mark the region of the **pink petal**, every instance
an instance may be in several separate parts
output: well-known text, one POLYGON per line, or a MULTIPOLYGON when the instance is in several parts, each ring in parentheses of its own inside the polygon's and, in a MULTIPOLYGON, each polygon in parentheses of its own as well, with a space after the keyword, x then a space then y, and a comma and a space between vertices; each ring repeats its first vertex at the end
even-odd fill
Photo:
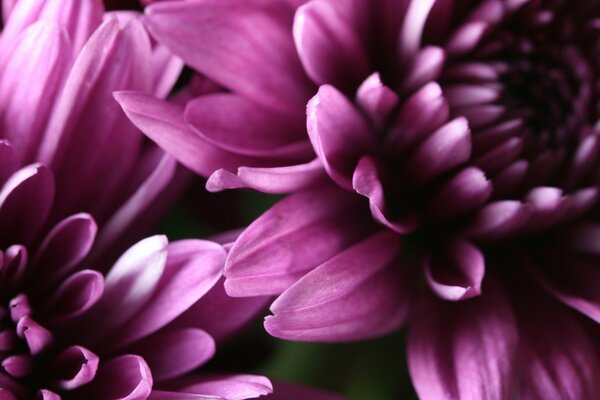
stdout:
POLYGON ((226 189, 245 188, 250 188, 267 193, 279 194, 292 192, 304 189, 321 181, 325 175, 320 159, 317 158, 307 163, 281 167, 265 168, 239 167, 236 175, 224 169, 219 169, 212 174, 207 181, 206 186, 207 190, 213 192, 221 191, 226 189))
POLYGON ((100 364, 98 371, 97 376, 91 384, 86 386, 79 396, 95 400, 146 400, 152 391, 153 380, 151 371, 144 359, 135 355, 123 355, 109 360, 100 364))
POLYGON ((184 118, 197 134, 201 136, 213 145, 236 154, 247 156, 257 156, 269 158, 300 159, 311 154, 309 143, 305 140, 304 123, 304 115, 300 113, 291 116, 277 113, 262 107, 238 95, 226 93, 220 93, 201 96, 188 103, 185 109, 184 118))
POLYGON ((270 394, 273 390, 271 382, 265 377, 253 375, 206 375, 201 377, 192 377, 174 381, 168 385, 179 392, 202 395, 208 397, 226 400, 241 400, 259 397, 270 394))
POLYGON ((221 276, 225 261, 226 253, 222 246, 212 242, 201 240, 182 240, 171 243, 167 248, 168 254, 164 271, 157 284, 153 295, 143 306, 125 325, 121 326, 109 343, 110 348, 120 347, 153 333, 166 325, 187 310, 207 293, 217 282, 221 276))
POLYGON ((8 240, 12 243, 26 244, 34 238, 45 223, 52 206, 54 198, 54 180, 51 170, 39 164, 34 164, 22 168, 12 175, 0 190, 0 226, 11 227, 10 231, 0 232, 0 244, 8 240))
POLYGON ((433 251, 427 260, 425 266, 425 274, 427 282, 432 290, 443 299, 454 301, 468 299, 477 296, 481 294, 481 285, 485 272, 485 261, 482 252, 474 245, 463 239, 456 239, 451 241, 442 251, 433 251))
POLYGON ((399 233, 407 233, 413 231, 418 224, 416 216, 409 216, 399 221, 390 221, 386 215, 386 208, 384 190, 380 180, 378 168, 373 159, 368 156, 363 156, 360 160, 354 172, 352 183, 355 191, 369 199, 369 204, 372 216, 377 221, 383 225, 399 233))
POLYGON ((59 324, 78 316, 84 313, 92 307, 100 298, 104 291, 104 282, 102 274, 97 271, 91 270, 83 270, 74 274, 65 280, 55 291, 49 300, 45 314, 51 316, 51 324, 59 324))
POLYGON ((146 23, 151 33, 161 42, 193 68, 224 86, 270 109, 295 112, 306 103, 312 86, 304 74, 294 47, 291 32, 293 13, 292 8, 282 3, 266 3, 254 0, 237 0, 225 3, 218 1, 157 3, 146 9, 146 23))
POLYGON ((19 153, 22 162, 32 162, 53 106, 53 102, 63 84, 72 62, 72 54, 71 45, 61 26, 41 22, 33 25, 16 38, 16 48, 3 68, 0 81, 0 103, 2 107, 0 114, 0 127, 4 136, 19 153), (24 110, 35 110, 35 112, 24 112, 24 110))
POLYGON ((355 89, 358 83, 366 77, 371 69, 368 55, 365 46, 361 39, 361 33, 349 14, 353 11, 363 18, 367 10, 356 5, 345 7, 329 2, 308 2, 299 8, 296 12, 294 20, 293 33, 297 51, 306 72, 317 85, 330 84, 337 87, 355 89), (355 6, 357 10, 346 10, 355 6))
POLYGON ((252 158, 232 154, 211 144, 195 133, 185 122, 183 116, 183 109, 178 105, 166 102, 141 93, 129 92, 116 92, 115 97, 127 115, 134 124, 167 152, 183 164, 202 176, 208 176, 219 168, 224 168, 228 170, 233 170, 242 165, 256 165, 252 158))
POLYGON ((532 212, 531 206, 520 201, 506 200, 489 203, 476 213, 466 230, 469 236, 479 239, 488 240, 499 240, 517 232, 526 224, 532 212))
POLYGON ((401 251, 400 238, 394 233, 385 231, 374 235, 340 253, 310 272, 284 292, 270 307, 273 314, 265 320, 265 328, 273 336, 290 340, 336 342, 371 338, 388 333, 398 328, 404 321, 408 313, 409 292, 404 271, 407 267, 397 257, 401 251))
POLYGON ((215 354, 215 343, 211 336, 202 330, 191 328, 162 331, 139 342, 133 345, 131 349, 134 353, 141 355, 148 364, 151 370, 154 381, 162 381, 181 376, 188 372, 193 370, 207 362, 215 354))
POLYGON ((377 127, 382 127, 389 115, 398 104, 399 98, 397 94, 391 89, 383 84, 379 73, 373 73, 361 84, 357 91, 356 98, 357 103, 370 117, 377 127))
POLYGON ((513 378, 518 342, 517 332, 511 309, 503 294, 495 287, 486 287, 483 295, 465 302, 455 303, 444 302, 433 298, 423 302, 413 315, 408 336, 408 359, 410 375, 421 400, 481 400, 503 400, 511 397, 514 382, 513 378))
POLYGON ((307 128, 309 137, 316 153, 322 161, 326 171, 336 183, 347 189, 351 189, 351 175, 361 155, 366 154, 375 149, 375 135, 359 112, 345 96, 332 86, 324 85, 319 88, 318 93, 309 102, 307 108, 307 128))
POLYGON ((0 140, 0 185, 3 185, 8 178, 16 171, 19 166, 19 160, 18 155, 16 151, 11 144, 4 140, 0 140))
POLYGON ((88 349, 80 346, 71 346, 58 355, 53 366, 57 371, 64 372, 68 371, 70 375, 62 377, 53 383, 62 389, 69 391, 84 385, 90 382, 95 378, 99 362, 99 357, 88 349))
POLYGON ((310 387, 296 384, 280 382, 275 382, 274 385, 273 394, 267 396, 267 399, 272 400, 303 400, 307 399, 316 400, 341 400, 345 398, 343 396, 324 391, 311 388, 310 387))
POLYGON ((38 274, 46 276, 49 281, 37 283, 47 285, 58 278, 62 278, 74 267, 87 256, 94 243, 97 231, 97 226, 93 218, 88 214, 80 213, 68 217, 57 224, 53 228, 46 236, 40 246, 34 259, 34 264, 32 268, 38 274))
POLYGON ((154 236, 143 240, 133 246, 123 254, 108 273, 105 279, 105 288, 104 295, 96 305, 84 317, 91 322, 82 328, 90 331, 86 336, 89 341, 93 341, 112 333, 126 322, 136 316, 152 298, 162 276, 167 260, 167 239, 163 236, 154 236), (101 325, 96 322, 100 317, 104 321, 101 325), (104 318, 107 314, 111 315, 110 319, 104 318))
POLYGON ((224 272, 227 279, 225 285, 228 294, 235 296, 249 296, 279 294, 307 272, 336 254, 363 235, 365 231, 365 219, 355 211, 360 202, 334 186, 325 186, 292 194, 281 201, 253 222, 240 236, 232 248, 227 259, 224 272))

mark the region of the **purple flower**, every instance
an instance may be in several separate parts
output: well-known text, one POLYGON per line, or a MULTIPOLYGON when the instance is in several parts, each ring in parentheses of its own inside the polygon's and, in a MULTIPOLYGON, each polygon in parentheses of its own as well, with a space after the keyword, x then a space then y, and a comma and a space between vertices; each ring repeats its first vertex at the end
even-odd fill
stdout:
MULTIPOLYGON (((107 256, 109 250, 114 257, 140 237, 159 215, 176 193, 176 163, 159 149, 145 142, 142 134, 127 120, 112 96, 114 90, 131 89, 166 97, 181 69, 181 62, 160 46, 153 46, 141 23, 131 14, 106 14, 100 1, 27 0, 17 2, 0 34, 0 138, 2 142, 4 179, 21 167, 42 163, 53 175, 53 191, 58 194, 53 200, 50 192, 40 223, 47 228, 75 212, 89 212, 101 228, 92 257, 107 256), (174 185, 166 190, 169 183, 174 185)), ((4 6, 8 8, 14 3, 5 1, 4 6)), ((35 228, 22 225, 23 230, 35 228)), ((11 240, 21 239, 13 234, 11 240)))
POLYGON ((408 322, 408 363, 415 387, 422 399, 593 398, 600 397, 600 362, 592 337, 600 320, 598 224, 597 220, 599 152, 597 93, 600 9, 596 1, 562 2, 536 0, 424 1, 313 0, 309 1, 172 1, 148 7, 145 21, 152 34, 196 70, 228 90, 190 100, 184 109, 138 93, 121 93, 117 96, 128 115, 144 132, 183 163, 208 178, 209 191, 245 186, 272 193, 294 192, 260 217, 242 234, 230 252, 225 269, 227 293, 236 296, 279 295, 264 326, 272 335, 288 339, 316 341, 356 340, 385 334, 408 322))

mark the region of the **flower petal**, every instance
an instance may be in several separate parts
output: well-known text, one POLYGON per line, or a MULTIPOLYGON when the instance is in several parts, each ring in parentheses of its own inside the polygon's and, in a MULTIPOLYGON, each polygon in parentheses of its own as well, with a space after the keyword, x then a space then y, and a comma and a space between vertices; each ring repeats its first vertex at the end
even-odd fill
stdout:
POLYGON ((80 392, 81 397, 96 400, 146 400, 152 391, 153 380, 151 371, 147 364, 142 357, 134 355, 123 355, 109 360, 100 364, 96 378, 80 392))
POLYGON ((487 287, 484 295, 464 302, 456 303, 444 302, 433 298, 426 300, 416 309, 410 322, 408 337, 408 359, 410 375, 421 400, 481 400, 501 400, 511 398, 514 392, 513 374, 518 347, 518 337, 514 319, 509 304, 504 296, 497 288, 487 287))
POLYGON ((290 340, 334 342, 365 339, 385 334, 399 327, 407 316, 409 300, 409 291, 404 271, 408 267, 396 258, 401 251, 401 243, 397 234, 387 231, 383 231, 372 236, 340 253, 310 272, 284 292, 270 307, 273 314, 265 320, 265 328, 273 336, 290 340))
POLYGON ((242 233, 231 249, 226 262, 224 273, 226 277, 225 288, 230 296, 249 296, 279 294, 307 272, 336 254, 365 233, 365 222, 371 219, 367 214, 366 219, 359 213, 348 219, 349 213, 355 213, 360 199, 348 198, 347 194, 336 187, 331 185, 295 193, 282 200, 256 220, 242 233))

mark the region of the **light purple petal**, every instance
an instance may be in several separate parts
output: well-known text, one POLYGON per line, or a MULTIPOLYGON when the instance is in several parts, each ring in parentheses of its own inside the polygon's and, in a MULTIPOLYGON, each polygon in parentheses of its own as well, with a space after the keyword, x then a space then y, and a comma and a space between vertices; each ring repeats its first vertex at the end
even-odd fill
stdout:
POLYGON ((456 239, 451 241, 447 244, 446 248, 441 251, 432 251, 428 259, 425 264, 425 274, 427 282, 433 291, 443 299, 455 301, 468 299, 481 294, 481 285, 485 272, 485 263, 484 256, 478 248, 464 239, 456 239))
POLYGON ((35 237, 46 221, 54 200, 54 180, 51 170, 39 164, 33 164, 20 169, 12 175, 0 190, 0 226, 11 227, 10 231, 0 232, 0 244, 10 239, 10 243, 26 244, 35 237))
POLYGON ((336 183, 347 189, 352 189, 351 176, 361 155, 366 154, 374 150, 376 137, 363 117, 350 101, 334 87, 327 85, 322 85, 317 94, 309 101, 307 108, 307 128, 309 137, 316 153, 322 161, 326 171, 336 183))
POLYGON ((171 2, 153 4, 146 9, 147 16, 145 21, 151 33, 161 42, 195 69, 226 87, 271 109, 295 112, 306 103, 312 86, 303 71, 296 53, 291 33, 293 9, 281 2, 267 3, 256 0, 235 0, 224 2, 211 0, 200 2, 171 2))
POLYGON ((232 248, 227 259, 224 272, 227 279, 225 285, 228 294, 235 296, 249 296, 279 294, 307 272, 322 263, 365 234, 365 224, 371 217, 367 215, 366 221, 356 209, 361 205, 358 198, 348 198, 348 194, 332 185, 295 193, 282 200, 256 220, 242 233, 232 248))
POLYGON ((131 92, 119 92, 114 95, 127 115, 134 124, 167 152, 183 164, 202 176, 208 176, 216 170, 222 168, 233 170, 242 165, 255 165, 251 158, 232 154, 211 144, 197 134, 185 123, 181 106, 163 101, 141 93, 131 92))
POLYGON ((515 367, 518 338, 513 314, 505 297, 496 287, 485 287, 483 296, 460 303, 452 303, 431 299, 424 302, 414 312, 411 319, 408 337, 408 356, 409 370, 419 398, 423 400, 481 400, 503 400, 513 397, 515 367))
POLYGON ((206 187, 208 191, 215 192, 227 189, 244 188, 250 188, 267 193, 279 194, 292 192, 304 189, 321 181, 326 176, 320 159, 317 158, 307 163, 282 167, 266 168, 240 167, 235 174, 223 169, 215 171, 207 180, 206 187))
POLYGON ((310 272, 284 292, 270 307, 273 314, 265 320, 265 328, 273 336, 290 340, 338 342, 371 338, 388 333, 398 328, 404 321, 407 316, 410 296, 405 272, 410 268, 397 258, 402 250, 400 239, 395 233, 385 231, 374 235, 342 252, 310 272))
POLYGON ((359 28, 350 14, 356 14, 363 18, 367 10, 360 6, 361 2, 345 3, 344 7, 332 2, 320 1, 311 1, 300 7, 296 12, 294 19, 293 33, 297 51, 306 72, 317 85, 328 84, 338 87, 354 89, 369 73, 371 68, 365 45, 361 40, 359 28))
POLYGON ((181 392, 186 393, 197 394, 225 400, 241 400, 263 396, 271 393, 273 389, 271 382, 265 377, 254 375, 206 375, 199 377, 195 377, 185 378, 179 381, 175 380, 170 386, 181 392))
POLYGON ((217 282, 221 276, 225 261, 226 253, 222 246, 212 242, 201 240, 182 240, 171 243, 167 248, 168 254, 164 271, 157 284, 153 295, 131 319, 121 326, 109 343, 110 348, 120 347, 155 332, 176 318, 204 296, 217 282))
POLYGON ((181 376, 190 371, 202 365, 210 359, 215 354, 215 343, 211 336, 201 329, 189 328, 183 329, 161 331, 133 345, 130 350, 136 354, 141 355, 148 364, 151 370, 154 381, 162 381, 181 376))
POLYGON ((189 102, 185 108, 184 117, 187 123, 194 129, 196 133, 215 146, 236 154, 247 156, 259 156, 269 158, 279 158, 296 160, 311 156, 310 145, 305 139, 304 124, 304 115, 299 113, 292 116, 276 113, 244 98, 230 93, 218 93, 210 95, 201 96, 189 102))

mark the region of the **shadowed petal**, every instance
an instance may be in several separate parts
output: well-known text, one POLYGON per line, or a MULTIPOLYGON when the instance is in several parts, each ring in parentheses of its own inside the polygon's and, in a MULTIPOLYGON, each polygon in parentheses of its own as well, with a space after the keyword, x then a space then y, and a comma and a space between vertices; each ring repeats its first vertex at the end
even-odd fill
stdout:
POLYGON ((272 304, 271 309, 274 315, 265 319, 265 328, 273 336, 291 340, 335 342, 364 339, 378 336, 396 329, 404 322, 408 311, 409 293, 403 271, 408 267, 396 258, 402 250, 399 238, 395 233, 385 231, 374 235, 342 252, 306 275, 288 289, 272 304))
POLYGON ((517 331, 510 306, 504 296, 497 288, 489 286, 483 289, 485 294, 474 299, 458 303, 450 303, 431 298, 423 301, 411 319, 408 337, 408 360, 411 377, 420 399, 425 400, 501 400, 512 398, 514 389, 515 359, 518 343, 517 331))
POLYGON ((93 382, 84 389, 81 393, 82 398, 87 398, 97 400, 146 400, 152 391, 153 380, 150 369, 142 357, 134 355, 124 355, 109 360, 100 364, 97 375, 93 382))
POLYGON ((242 233, 232 248, 227 259, 224 272, 226 278, 225 287, 229 295, 239 296, 279 294, 304 274, 325 261, 369 231, 359 211, 353 218, 348 218, 349 213, 356 213, 358 199, 349 198, 345 192, 333 186, 325 186, 309 190, 295 193, 282 200, 256 220, 242 233))

